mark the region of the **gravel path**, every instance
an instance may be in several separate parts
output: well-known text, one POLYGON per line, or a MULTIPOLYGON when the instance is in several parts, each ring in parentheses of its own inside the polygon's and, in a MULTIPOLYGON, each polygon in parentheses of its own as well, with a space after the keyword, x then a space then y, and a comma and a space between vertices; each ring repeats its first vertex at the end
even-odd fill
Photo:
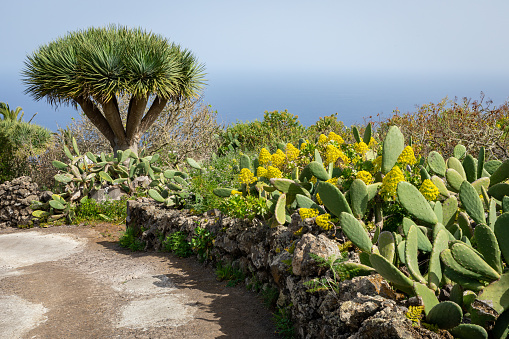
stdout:
POLYGON ((264 308, 256 294, 247 291, 242 287, 236 288, 226 287, 226 282, 217 282, 212 270, 201 265, 194 258, 184 259, 153 252, 130 252, 119 247, 117 242, 120 226, 99 224, 94 226, 62 226, 34 230, 0 229, 0 338, 212 338, 275 338, 270 312, 264 308))

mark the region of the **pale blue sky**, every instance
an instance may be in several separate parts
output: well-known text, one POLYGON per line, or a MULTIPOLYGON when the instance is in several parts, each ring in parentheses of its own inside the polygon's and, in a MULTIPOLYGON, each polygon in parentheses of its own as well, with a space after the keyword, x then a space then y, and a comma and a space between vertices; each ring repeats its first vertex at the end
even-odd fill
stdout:
MULTIPOLYGON (((234 121, 231 110, 241 110, 220 102, 227 100, 226 92, 236 89, 225 87, 228 82, 251 82, 249 77, 280 74, 282 79, 288 76, 298 83, 298 74, 314 77, 320 87, 320 76, 328 78, 321 83, 327 91, 327 81, 336 75, 338 83, 343 78, 373 74, 384 75, 427 76, 460 75, 467 79, 471 76, 484 76, 509 77, 509 0, 488 1, 457 0, 427 1, 238 1, 90 1, 48 0, 44 1, 3 1, 0 34, 3 47, 0 51, 0 101, 8 101, 12 107, 22 106, 30 117, 34 110, 39 112, 37 119, 47 125, 65 121, 66 110, 55 111, 44 102, 32 103, 30 97, 24 97, 19 75, 26 55, 69 31, 112 23, 144 28, 169 38, 194 52, 201 62, 205 63, 209 80, 209 87, 204 100, 213 103, 214 108, 234 121), (225 97, 219 101, 218 95, 225 97)), ((246 103, 257 96, 256 87, 243 92, 246 103)), ((501 101, 509 96, 509 87, 500 90, 501 101)), ((236 97, 236 102, 242 103, 242 98, 236 97)))

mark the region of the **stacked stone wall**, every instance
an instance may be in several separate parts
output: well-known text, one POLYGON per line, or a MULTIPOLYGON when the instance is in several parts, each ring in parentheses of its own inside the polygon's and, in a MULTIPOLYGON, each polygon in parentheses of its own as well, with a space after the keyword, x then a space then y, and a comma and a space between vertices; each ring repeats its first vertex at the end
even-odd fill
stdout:
MULTIPOLYGON (((331 277, 331 271, 319 266, 310 255, 311 252, 324 258, 339 254, 337 238, 330 234, 325 233, 314 224, 301 220, 298 214, 293 214, 291 225, 272 227, 257 220, 252 221, 235 219, 223 216, 219 211, 212 211, 200 216, 190 214, 188 211, 167 209, 159 205, 152 200, 128 201, 127 214, 127 226, 136 229, 141 235, 141 239, 146 241, 146 249, 162 250, 162 241, 170 234, 179 231, 187 232, 189 242, 196 227, 200 226, 215 235, 214 248, 211 254, 211 260, 231 264, 234 268, 241 269, 246 275, 246 287, 262 283, 265 288, 269 286, 277 287, 279 291, 278 306, 289 309, 299 338, 452 338, 446 330, 439 334, 420 328, 415 328, 405 314, 410 304, 418 305, 420 301, 416 298, 407 299, 395 292, 380 275, 374 274, 340 282, 336 288, 312 293, 308 292, 309 288, 304 283, 316 277, 331 277)), ((353 252, 348 260, 358 262, 358 256, 353 252)))
POLYGON ((0 184, 0 228, 13 227, 23 227, 31 224, 32 216, 32 210, 30 207, 32 200, 39 200, 41 192, 39 190, 37 183, 32 182, 31 178, 27 176, 23 176, 0 184))

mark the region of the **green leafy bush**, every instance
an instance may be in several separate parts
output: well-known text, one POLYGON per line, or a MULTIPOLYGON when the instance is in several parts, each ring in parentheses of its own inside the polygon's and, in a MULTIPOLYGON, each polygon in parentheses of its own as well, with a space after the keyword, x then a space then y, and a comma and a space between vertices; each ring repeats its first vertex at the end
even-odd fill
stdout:
POLYGON ((121 247, 130 249, 132 251, 139 251, 143 250, 145 246, 145 242, 140 240, 139 237, 140 234, 133 228, 131 227, 127 227, 125 232, 123 233, 119 239, 119 243, 121 247))
POLYGON ((242 219, 246 218, 252 220, 256 217, 263 219, 268 212, 267 204, 265 199, 252 196, 233 195, 233 196, 223 200, 218 209, 225 214, 232 217, 242 219))
POLYGON ((127 211, 127 204, 126 199, 114 200, 106 200, 102 202, 97 202, 96 200, 88 198, 83 198, 77 206, 75 210, 75 222, 78 223, 90 221, 107 221, 117 223, 125 222, 127 211))
POLYGON ((49 130, 41 126, 15 120, 0 120, 0 156, 0 183, 20 176, 29 174, 31 164, 30 159, 36 157, 44 151, 52 141, 52 135, 49 130))
POLYGON ((488 158, 503 160, 509 158, 509 143, 503 121, 509 114, 509 101, 499 106, 492 106, 491 100, 485 100, 482 92, 480 99, 474 101, 464 97, 460 102, 450 100, 446 97, 437 103, 431 103, 420 106, 416 111, 403 114, 398 110, 394 111, 392 116, 378 121, 373 121, 375 127, 380 138, 384 139, 389 127, 397 124, 409 142, 411 140, 416 145, 415 149, 416 153, 425 156, 434 150, 440 153, 443 157, 447 158, 453 155, 453 147, 459 143, 464 145, 468 152, 475 153, 482 147, 486 149, 488 158))
POLYGON ((171 252, 180 257, 186 258, 192 255, 192 248, 191 244, 187 240, 187 234, 181 231, 177 231, 167 236, 163 243, 163 249, 168 252, 171 252))
POLYGON ((220 262, 217 265, 215 272, 216 274, 217 280, 222 281, 228 281, 227 286, 232 287, 244 281, 245 277, 244 273, 242 271, 235 268, 230 264, 224 264, 220 262))

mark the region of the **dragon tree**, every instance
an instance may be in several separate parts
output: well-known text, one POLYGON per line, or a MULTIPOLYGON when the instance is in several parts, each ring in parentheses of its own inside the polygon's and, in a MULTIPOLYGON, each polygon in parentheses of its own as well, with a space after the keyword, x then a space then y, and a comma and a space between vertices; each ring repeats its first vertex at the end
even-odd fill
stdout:
POLYGON ((80 106, 86 116, 109 141, 114 151, 130 149, 137 153, 140 138, 156 120, 168 103, 175 103, 198 96, 204 86, 204 65, 199 63, 194 55, 189 51, 159 35, 143 30, 111 25, 103 28, 92 28, 71 32, 66 35, 38 48, 35 52, 27 56, 22 74, 23 81, 27 86, 25 92, 37 100, 45 98, 52 106, 65 105, 80 106), (121 94, 128 94, 130 98, 126 120, 122 121, 118 98, 121 94))

